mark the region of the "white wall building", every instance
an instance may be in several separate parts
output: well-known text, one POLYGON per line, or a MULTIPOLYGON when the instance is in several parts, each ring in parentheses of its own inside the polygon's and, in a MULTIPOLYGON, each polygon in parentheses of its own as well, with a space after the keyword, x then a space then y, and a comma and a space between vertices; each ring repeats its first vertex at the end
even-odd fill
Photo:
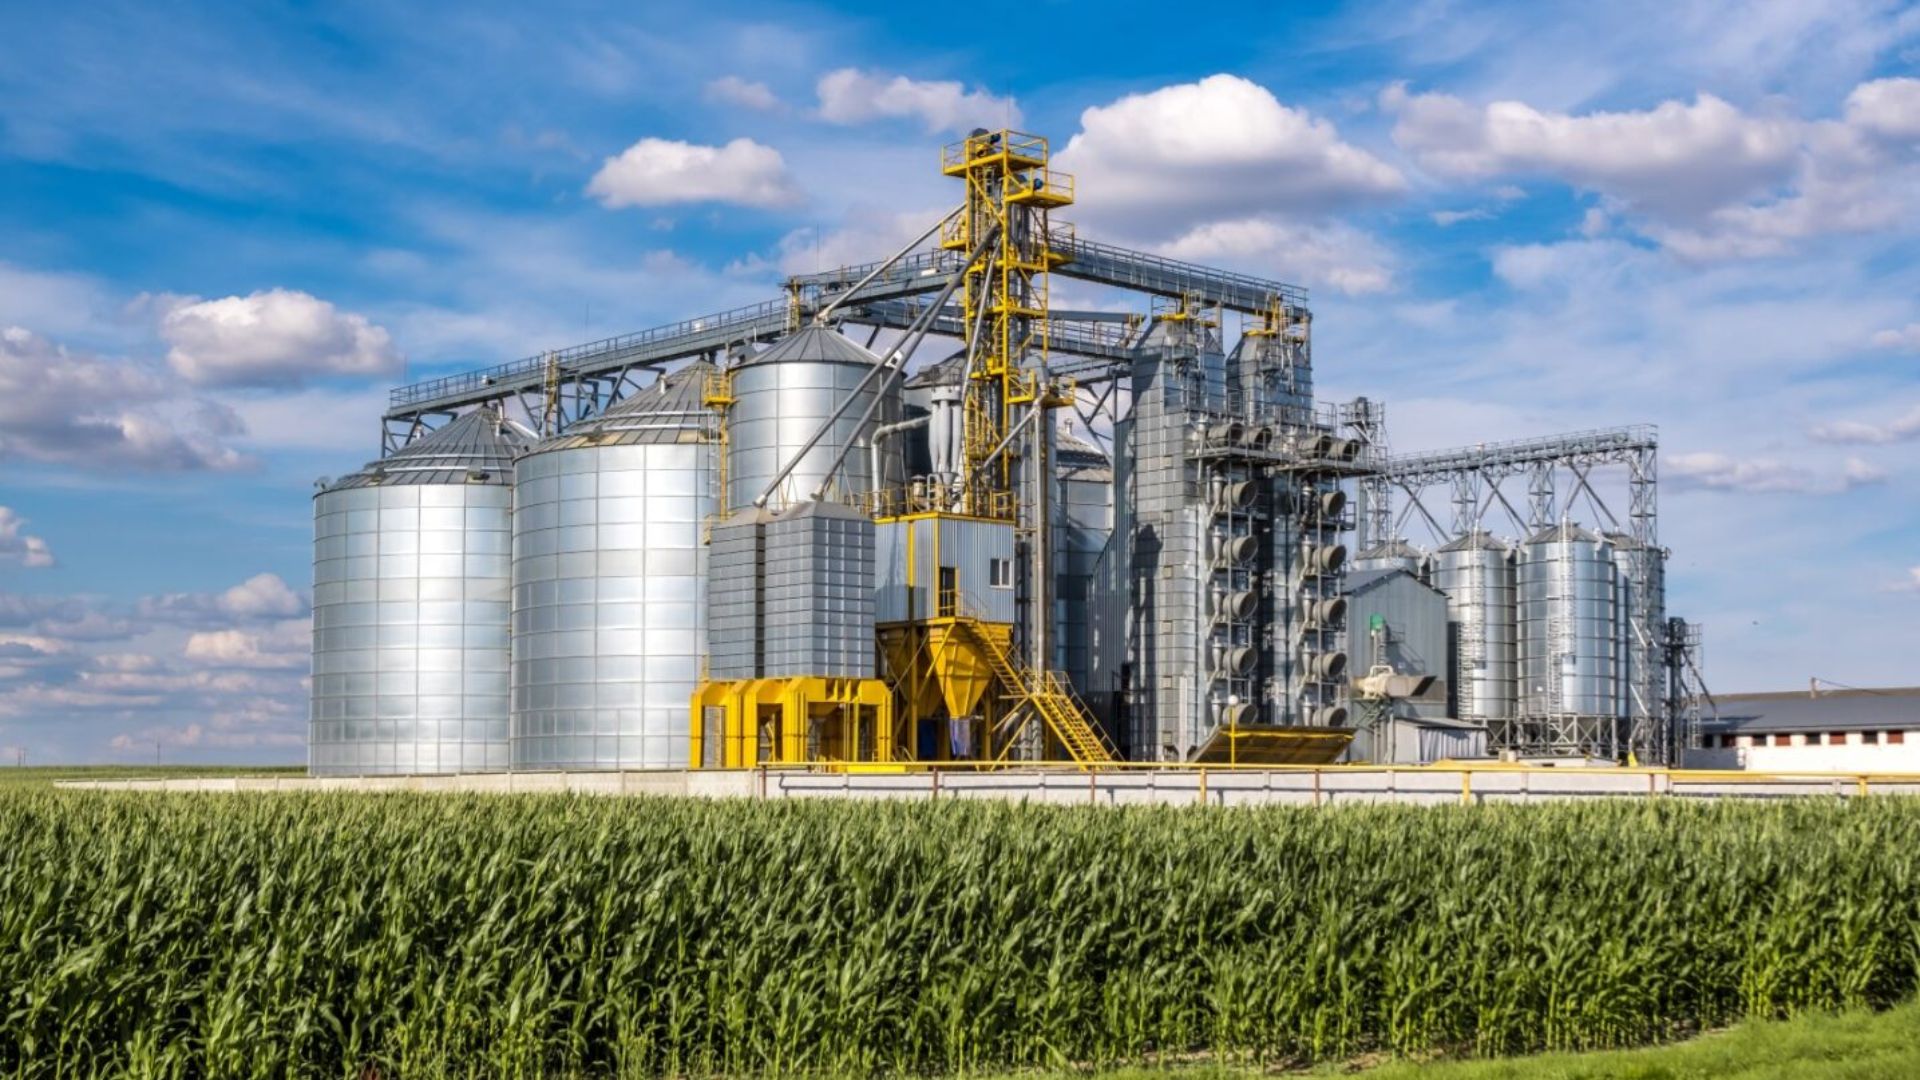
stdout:
POLYGON ((1697 769, 1741 769, 1758 772, 1920 773, 1920 687, 1748 694, 1717 697, 1718 718, 1702 722, 1699 744, 1688 749, 1684 766, 1697 769))

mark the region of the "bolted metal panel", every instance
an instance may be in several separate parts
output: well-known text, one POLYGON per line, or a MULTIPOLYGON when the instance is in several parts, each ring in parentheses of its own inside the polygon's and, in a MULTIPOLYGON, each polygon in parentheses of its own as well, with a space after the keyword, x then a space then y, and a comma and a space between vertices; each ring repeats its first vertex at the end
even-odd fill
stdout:
POLYGON ((763 676, 875 677, 874 522, 862 512, 833 503, 809 502, 768 516, 762 525, 763 563, 761 623, 763 676))
POLYGON ((314 776, 500 771, 508 767, 508 671, 510 499, 511 454, 530 439, 485 408, 465 415, 396 454, 330 486, 315 497, 313 672, 309 735, 310 771, 314 776))
POLYGON ((1617 709, 1617 573, 1611 545, 1585 529, 1571 524, 1551 527, 1532 535, 1520 548, 1517 567, 1519 660, 1521 669, 1520 708, 1525 719, 1559 717, 1614 717, 1617 709))
POLYGON ((1452 716, 1463 720, 1506 721, 1515 715, 1518 693, 1517 601, 1513 553, 1505 543, 1481 530, 1442 545, 1431 557, 1432 584, 1447 596, 1453 641, 1448 669, 1452 716))
MULTIPOLYGON (((729 459, 727 509, 737 511, 752 505, 788 462, 793 459, 843 402, 848 402, 828 431, 789 473, 769 505, 777 507, 809 500, 845 447, 865 448, 876 427, 897 422, 901 411, 898 384, 882 400, 873 420, 863 427, 859 421, 877 393, 878 376, 862 390, 860 383, 882 359, 832 329, 809 325, 732 370, 733 403, 728 414, 729 459)), ((872 490, 871 464, 864 450, 847 452, 826 496, 857 495, 872 490)), ((904 475, 901 439, 883 441, 881 470, 896 481, 904 475)))
POLYGON ((513 565, 512 763, 516 769, 597 769, 683 767, 688 764, 688 709, 706 649, 708 553, 702 540, 715 503, 714 421, 699 400, 711 367, 694 364, 522 458, 516 466, 513 565))

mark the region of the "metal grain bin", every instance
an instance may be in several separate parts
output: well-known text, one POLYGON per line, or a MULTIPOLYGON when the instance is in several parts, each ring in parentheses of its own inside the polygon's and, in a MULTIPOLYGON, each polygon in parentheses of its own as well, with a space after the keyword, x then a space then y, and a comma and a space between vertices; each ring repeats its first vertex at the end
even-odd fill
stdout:
MULTIPOLYGON (((877 393, 878 377, 856 392, 862 380, 881 359, 832 329, 809 325, 732 370, 733 403, 728 416, 729 461, 727 507, 732 512, 751 506, 790 459, 794 458, 846 398, 852 398, 830 428, 783 481, 768 505, 775 508, 809 500, 844 447, 852 445, 826 494, 829 498, 872 491, 875 483, 866 447, 875 427, 899 421, 901 409, 897 382, 865 426, 859 421, 877 393)), ((881 460, 882 480, 897 484, 905 480, 900 439, 883 442, 881 460)))
POLYGON ((519 459, 515 473, 516 511, 513 524, 512 761, 515 769, 598 769, 684 767, 688 756, 688 702, 697 685, 706 644, 707 524, 715 509, 717 425, 703 398, 712 367, 701 362, 682 369, 519 459))
POLYGON ((1522 545, 1517 560, 1519 662, 1521 667, 1520 710, 1524 717, 1613 717, 1617 706, 1617 574, 1612 547, 1595 534, 1576 525, 1566 524, 1539 531, 1522 545))
POLYGON ((1433 586, 1447 596, 1452 639, 1448 664, 1448 680, 1453 718, 1480 721, 1512 719, 1518 698, 1518 667, 1516 583, 1513 553, 1506 543, 1481 530, 1458 538, 1434 551, 1430 561, 1433 586))
POLYGON ((508 665, 512 455, 533 439, 486 408, 467 414, 321 491, 315 497, 313 665, 308 768, 314 776, 500 771, 508 766, 508 665))

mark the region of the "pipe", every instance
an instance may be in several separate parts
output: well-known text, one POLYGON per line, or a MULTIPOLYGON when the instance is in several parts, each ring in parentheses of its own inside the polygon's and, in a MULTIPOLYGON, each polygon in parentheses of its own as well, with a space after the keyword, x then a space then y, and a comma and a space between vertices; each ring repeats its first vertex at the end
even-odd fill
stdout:
POLYGON ((863 288, 909 253, 964 210, 964 206, 956 208, 887 259, 878 265, 852 287, 844 291, 813 317, 816 325, 824 325, 827 319, 840 304, 863 288))
POLYGON ((880 487, 882 481, 880 447, 883 440, 892 435, 927 425, 931 418, 930 414, 897 423, 878 427, 869 440, 870 460, 870 479, 876 490, 880 487))
MULTIPOLYGON (((835 410, 833 415, 774 480, 756 502, 761 507, 785 477, 838 419, 843 409, 856 398, 874 374, 885 371, 885 375, 855 426, 856 432, 871 421, 892 385, 904 371, 905 359, 915 351, 927 335, 947 301, 965 279, 964 271, 955 274, 909 331, 908 336, 890 352, 887 358, 873 368, 854 391, 835 410)), ((821 483, 811 497, 821 499, 855 442, 851 439, 844 443, 824 474, 821 483)), ((965 265, 971 266, 997 237, 999 226, 995 224, 968 256, 965 265)))

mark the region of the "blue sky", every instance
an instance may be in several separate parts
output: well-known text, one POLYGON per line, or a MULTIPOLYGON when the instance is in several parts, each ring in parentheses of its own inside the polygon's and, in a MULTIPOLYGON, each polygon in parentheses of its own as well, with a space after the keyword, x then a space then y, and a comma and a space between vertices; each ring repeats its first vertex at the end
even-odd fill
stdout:
POLYGON ((882 256, 955 200, 934 154, 957 130, 1009 122, 1049 136, 1080 187, 1071 216, 1085 235, 1299 282, 1314 292, 1317 371, 1326 397, 1384 397, 1398 450, 1646 421, 1663 432, 1662 540, 1674 550, 1671 607, 1707 625, 1709 680, 1720 689, 1915 682, 1920 567, 1920 8, 1887 2, 1215 5, 1190 20, 1145 5, 977 4, 978 34, 949 8, 781 3, 462 5, 0 5, 0 745, 51 761, 302 760, 311 481, 351 470, 377 451, 378 411, 391 384, 768 298, 783 274, 882 256))

